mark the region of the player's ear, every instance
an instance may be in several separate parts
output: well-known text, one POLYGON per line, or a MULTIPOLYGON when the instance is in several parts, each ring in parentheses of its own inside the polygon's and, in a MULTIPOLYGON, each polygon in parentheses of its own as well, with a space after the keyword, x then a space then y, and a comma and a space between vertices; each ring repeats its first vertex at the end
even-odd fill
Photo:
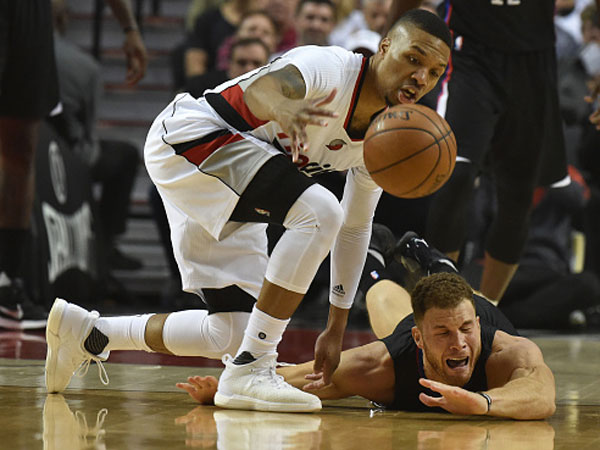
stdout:
POLYGON ((391 43, 391 41, 389 37, 385 37, 380 41, 378 50, 383 54, 387 53, 389 50, 391 43))
POLYGON ((418 328, 417 326, 413 326, 411 330, 411 333, 416 345, 419 349, 423 349, 422 336, 421 332, 418 328))

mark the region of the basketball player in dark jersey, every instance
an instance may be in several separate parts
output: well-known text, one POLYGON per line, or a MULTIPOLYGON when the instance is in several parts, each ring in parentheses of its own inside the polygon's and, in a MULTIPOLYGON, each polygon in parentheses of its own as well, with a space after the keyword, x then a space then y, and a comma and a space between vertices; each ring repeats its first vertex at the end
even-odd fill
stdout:
MULTIPOLYGON (((495 177, 498 210, 487 236, 484 266, 480 289, 487 298, 499 301, 516 270, 527 233, 530 206, 535 185, 556 186, 568 184, 563 136, 558 104, 554 27, 554 0, 443 0, 438 11, 449 26, 454 40, 450 64, 438 87, 437 110, 448 122, 454 131, 458 146, 456 166, 451 178, 432 199, 427 220, 426 236, 433 246, 457 261, 466 232, 469 203, 475 180, 484 162, 489 163, 495 177)), ((420 5, 421 0, 394 0, 389 18, 391 22, 405 11, 420 5)))
MULTIPOLYGON (((398 248, 405 267, 417 265, 425 276, 418 281, 411 295, 399 285, 381 276, 386 271, 370 254, 365 273, 377 279, 367 292, 367 303, 372 329, 380 340, 342 352, 341 361, 329 385, 312 391, 322 399, 336 399, 358 395, 391 409, 410 411, 445 411, 462 415, 486 415, 518 419, 540 419, 548 417, 555 412, 555 386, 553 374, 545 363, 541 352, 535 343, 520 336, 502 313, 489 301, 474 293, 470 286, 449 265, 441 264, 434 250, 429 248, 425 241, 413 235, 398 248)), ((177 384, 195 399, 203 403, 211 403, 218 381, 213 377, 189 377, 187 383, 177 384)), ((277 369, 289 384, 309 390, 313 389, 312 361, 295 366, 277 369)))

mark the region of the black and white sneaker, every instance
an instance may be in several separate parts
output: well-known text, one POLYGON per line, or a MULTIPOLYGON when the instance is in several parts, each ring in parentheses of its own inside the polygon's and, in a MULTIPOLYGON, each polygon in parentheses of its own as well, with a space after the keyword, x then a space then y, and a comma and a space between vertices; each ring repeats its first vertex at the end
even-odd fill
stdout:
POLYGON ((435 248, 429 246, 424 239, 419 237, 416 233, 410 231, 405 233, 396 245, 394 252, 394 259, 406 269, 409 275, 405 281, 407 290, 411 291, 420 278, 439 272, 444 272, 459 273, 453 261, 435 248))
POLYGON ((394 249, 396 242, 396 238, 392 231, 385 225, 377 223, 372 223, 372 232, 368 250, 375 257, 385 266, 389 265, 393 258, 394 254, 394 249), (384 259, 381 261, 379 254, 384 259))
POLYGON ((0 328, 20 330, 35 329, 41 329, 45 328, 47 320, 47 313, 44 308, 39 305, 34 304, 25 290, 22 281, 18 279, 11 280, 3 271, 0 275, 0 328))

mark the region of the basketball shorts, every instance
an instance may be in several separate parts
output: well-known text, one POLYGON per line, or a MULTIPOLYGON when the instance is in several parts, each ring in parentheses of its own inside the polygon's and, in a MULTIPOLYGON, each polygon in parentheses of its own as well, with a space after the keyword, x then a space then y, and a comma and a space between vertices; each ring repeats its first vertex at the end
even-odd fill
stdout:
POLYGON ((0 116, 31 118, 43 118, 57 105, 59 100, 57 75, 54 55, 53 38, 53 30, 50 0, 0 0, 0 116))
MULTIPOLYGON (((204 288, 219 289, 235 285, 257 299, 262 286, 268 262, 268 244, 266 229, 268 224, 283 224, 288 211, 297 198, 313 183, 312 179, 299 172, 291 160, 269 144, 244 133, 240 133, 241 139, 229 140, 219 132, 206 135, 201 133, 191 140, 196 146, 177 154, 177 147, 164 143, 161 130, 164 125, 160 115, 150 130, 145 148, 146 167, 162 198, 169 223, 174 254, 181 276, 184 290, 197 293, 204 288), (194 157, 216 140, 229 142, 215 150, 201 162, 194 157)), ((202 130, 202 123, 198 123, 195 128, 202 130)))
POLYGON ((455 133, 458 147, 458 158, 466 158, 480 168, 489 163, 499 182, 517 183, 521 180, 536 177, 539 185, 547 185, 565 178, 567 174, 565 148, 558 99, 555 52, 553 48, 536 52, 514 53, 503 53, 471 41, 467 37, 457 36, 452 54, 449 68, 440 83, 436 107, 438 112, 445 117, 455 133))

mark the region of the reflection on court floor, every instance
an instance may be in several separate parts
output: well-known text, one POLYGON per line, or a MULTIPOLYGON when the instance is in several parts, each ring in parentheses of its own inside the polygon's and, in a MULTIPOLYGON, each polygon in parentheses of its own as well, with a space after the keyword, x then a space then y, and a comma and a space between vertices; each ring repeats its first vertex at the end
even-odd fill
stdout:
POLYGON ((76 379, 63 394, 46 395, 44 388, 43 358, 24 359, 37 351, 35 345, 44 345, 30 335, 21 342, 15 334, 0 340, 0 421, 4 424, 0 448, 59 450, 82 449, 175 449, 182 448, 227 449, 436 449, 518 449, 528 450, 600 448, 600 335, 534 338, 556 376, 558 412, 548 420, 523 422, 482 417, 463 417, 432 413, 419 414, 375 409, 371 403, 358 397, 337 401, 324 401, 324 410, 315 414, 290 414, 225 410, 210 406, 199 406, 173 385, 193 374, 219 374, 220 368, 146 364, 105 364, 111 381, 107 387, 100 383, 93 369, 82 379, 76 379))

